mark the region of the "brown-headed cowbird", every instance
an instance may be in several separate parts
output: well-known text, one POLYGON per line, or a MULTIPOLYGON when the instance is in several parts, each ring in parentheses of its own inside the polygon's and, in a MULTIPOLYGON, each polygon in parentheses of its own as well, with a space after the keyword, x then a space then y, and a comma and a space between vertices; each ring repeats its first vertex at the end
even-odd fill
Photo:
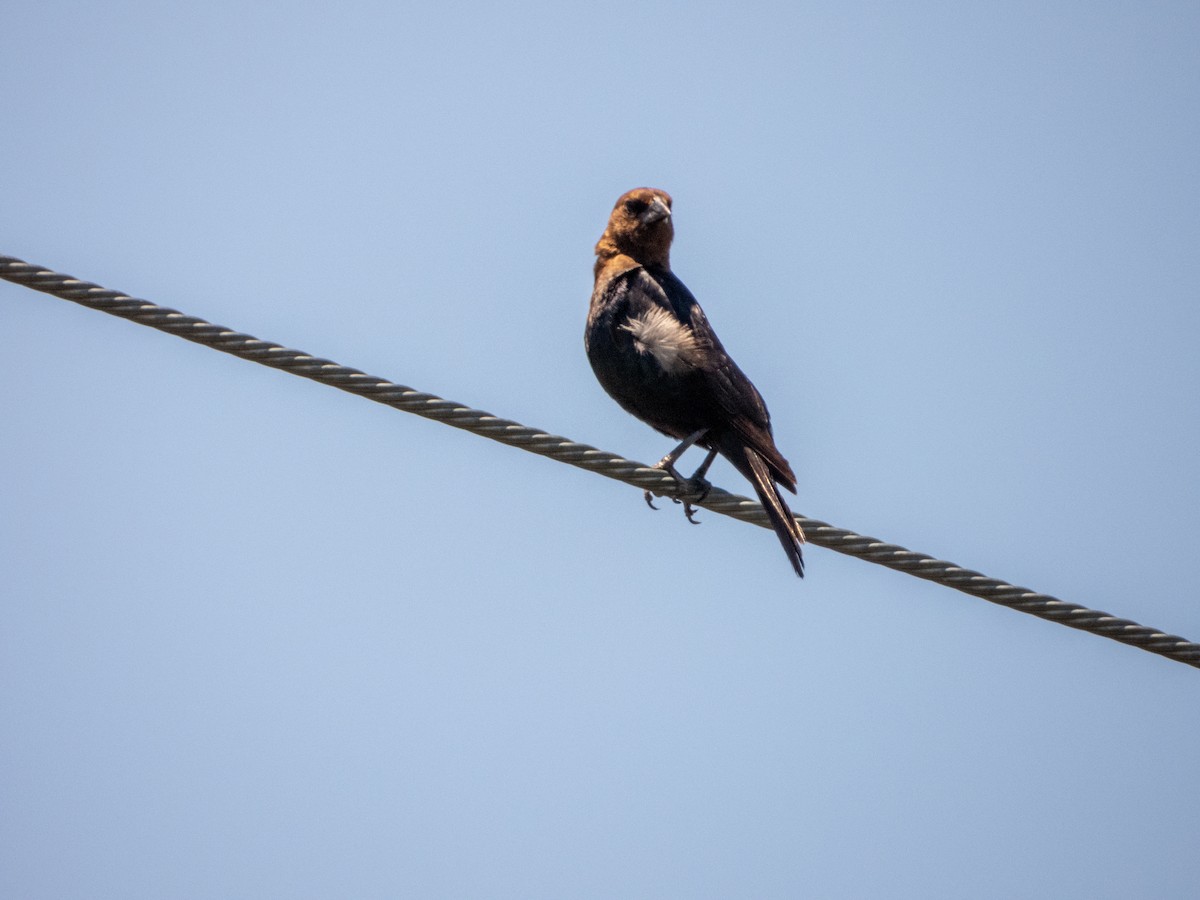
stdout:
MULTIPOLYGON (((778 484, 795 493, 796 479, 788 463, 775 446, 767 407, 756 388, 727 354, 693 295, 670 270, 669 253, 674 233, 670 195, 660 190, 638 187, 619 198, 596 248, 595 281, 585 335, 586 353, 600 384, 625 410, 661 432, 682 442, 657 464, 686 486, 706 491, 703 477, 718 452, 751 482, 796 573, 803 577, 803 532, 777 488, 778 484), (673 465, 692 444, 704 447, 710 452, 691 480, 683 479, 673 465)), ((690 520, 691 506, 684 506, 690 520)))

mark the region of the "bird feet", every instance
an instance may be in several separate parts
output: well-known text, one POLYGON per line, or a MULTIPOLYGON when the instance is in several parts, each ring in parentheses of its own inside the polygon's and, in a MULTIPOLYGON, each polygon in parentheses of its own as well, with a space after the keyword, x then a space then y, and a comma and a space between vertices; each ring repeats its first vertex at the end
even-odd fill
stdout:
MULTIPOLYGON (((708 495, 713 485, 702 476, 696 475, 684 482, 695 503, 702 502, 708 495)), ((690 523, 695 525, 701 524, 693 516, 696 511, 692 503, 686 500, 676 500, 675 502, 683 502, 685 516, 690 523)))
MULTIPOLYGON (((673 503, 684 505, 685 518, 692 524, 697 525, 702 524, 694 518, 696 510, 692 503, 702 502, 708 495, 712 486, 702 475, 698 474, 689 479, 681 476, 672 465, 664 460, 653 467, 663 469, 674 478, 678 485, 681 493, 685 494, 687 499, 670 497, 673 503)), ((644 499, 650 508, 657 511, 658 507, 653 504, 652 499, 653 493, 647 489, 644 493, 644 499)))

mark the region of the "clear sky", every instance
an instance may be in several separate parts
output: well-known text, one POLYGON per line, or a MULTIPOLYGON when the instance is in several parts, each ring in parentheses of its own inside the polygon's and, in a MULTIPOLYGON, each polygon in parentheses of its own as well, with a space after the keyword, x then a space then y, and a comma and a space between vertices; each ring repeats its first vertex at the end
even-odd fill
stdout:
MULTIPOLYGON (((1200 866, 1200 671, 814 547, 800 583, 770 533, 705 512, 692 528, 675 506, 651 513, 636 490, 2 282, 0 289, 0 896, 18 898, 609 898, 613 897, 1194 898, 1200 866)), ((671 444, 621 411, 596 384, 581 347, 594 244, 617 195, 641 184, 675 196, 675 268, 771 406, 778 442, 800 476, 797 511, 1194 639, 1200 639, 1194 569, 1200 521, 1200 10, 1195 3, 325 3, 41 3, 8 4, 1 29, 0 251, 649 463, 671 444)), ((713 481, 740 494, 747 486, 722 463, 713 481)))

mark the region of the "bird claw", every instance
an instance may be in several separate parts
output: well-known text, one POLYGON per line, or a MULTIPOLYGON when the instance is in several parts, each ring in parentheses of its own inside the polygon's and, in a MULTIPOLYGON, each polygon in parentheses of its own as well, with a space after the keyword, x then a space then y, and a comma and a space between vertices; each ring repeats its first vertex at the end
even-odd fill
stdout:
MULTIPOLYGON (((665 457, 650 468, 663 470, 673 478, 678 485, 685 486, 686 482, 674 468, 669 457, 665 457)), ((679 503, 680 501, 666 494, 654 492, 648 489, 644 491, 644 499, 647 505, 653 510, 658 511, 659 507, 655 506, 652 501, 653 496, 661 497, 666 496, 674 502, 679 503)))
POLYGON ((685 494, 690 499, 684 500, 664 494, 654 494, 649 490, 644 491, 644 500, 650 508, 657 511, 659 508, 652 503, 652 496, 667 496, 674 504, 683 504, 685 516, 690 524, 697 525, 702 524, 694 518, 697 510, 693 503, 702 502, 708 495, 711 490, 712 486, 703 476, 698 474, 689 479, 680 475, 667 457, 653 467, 662 469, 673 477, 681 493, 685 494))
POLYGON ((674 464, 682 451, 686 449, 699 438, 703 437, 704 431, 697 431, 684 443, 654 464, 654 469, 661 469, 673 478, 678 491, 685 499, 651 491, 643 491, 642 495, 650 509, 659 510, 650 497, 669 497, 672 503, 683 503, 683 516, 693 524, 701 524, 695 520, 696 510, 694 503, 702 503, 713 487, 704 476, 717 453, 713 450, 709 450, 707 458, 690 478, 680 475, 674 464))
MULTIPOLYGON (((708 495, 712 487, 711 483, 702 477, 696 476, 684 482, 690 494, 696 495, 691 499, 695 502, 702 502, 708 495)), ((696 512, 696 508, 691 501, 683 501, 685 516, 692 525, 702 524, 692 517, 696 512)))
POLYGON ((712 484, 704 478, 699 476, 695 476, 687 481, 688 488, 697 495, 693 498, 695 502, 703 502, 711 492, 712 484))

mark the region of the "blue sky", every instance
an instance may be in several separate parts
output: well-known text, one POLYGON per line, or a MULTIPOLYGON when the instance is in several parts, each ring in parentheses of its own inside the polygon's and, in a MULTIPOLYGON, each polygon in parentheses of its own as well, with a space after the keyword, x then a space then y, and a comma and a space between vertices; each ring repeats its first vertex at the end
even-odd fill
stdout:
MULTIPOLYGON (((705 512, 694 529, 674 507, 652 514, 635 490, 8 284, 0 284, 0 505, 0 894, 16 897, 1064 897, 1195 896, 1200 682, 1196 670, 814 547, 799 583, 770 534, 705 512)), ((1200 12, 1193 3, 515 5, 45 3, 9 8, 1 38, 1 251, 646 462, 670 444, 620 410, 596 385, 581 348, 594 243, 618 194, 643 184, 675 196, 675 268, 769 403, 779 444, 800 476, 796 510, 1082 604, 1200 640, 1200 608, 1189 576, 1200 520, 1196 451, 1200 419, 1200 12)), ((722 463, 713 481, 740 494, 746 486, 722 463)))

